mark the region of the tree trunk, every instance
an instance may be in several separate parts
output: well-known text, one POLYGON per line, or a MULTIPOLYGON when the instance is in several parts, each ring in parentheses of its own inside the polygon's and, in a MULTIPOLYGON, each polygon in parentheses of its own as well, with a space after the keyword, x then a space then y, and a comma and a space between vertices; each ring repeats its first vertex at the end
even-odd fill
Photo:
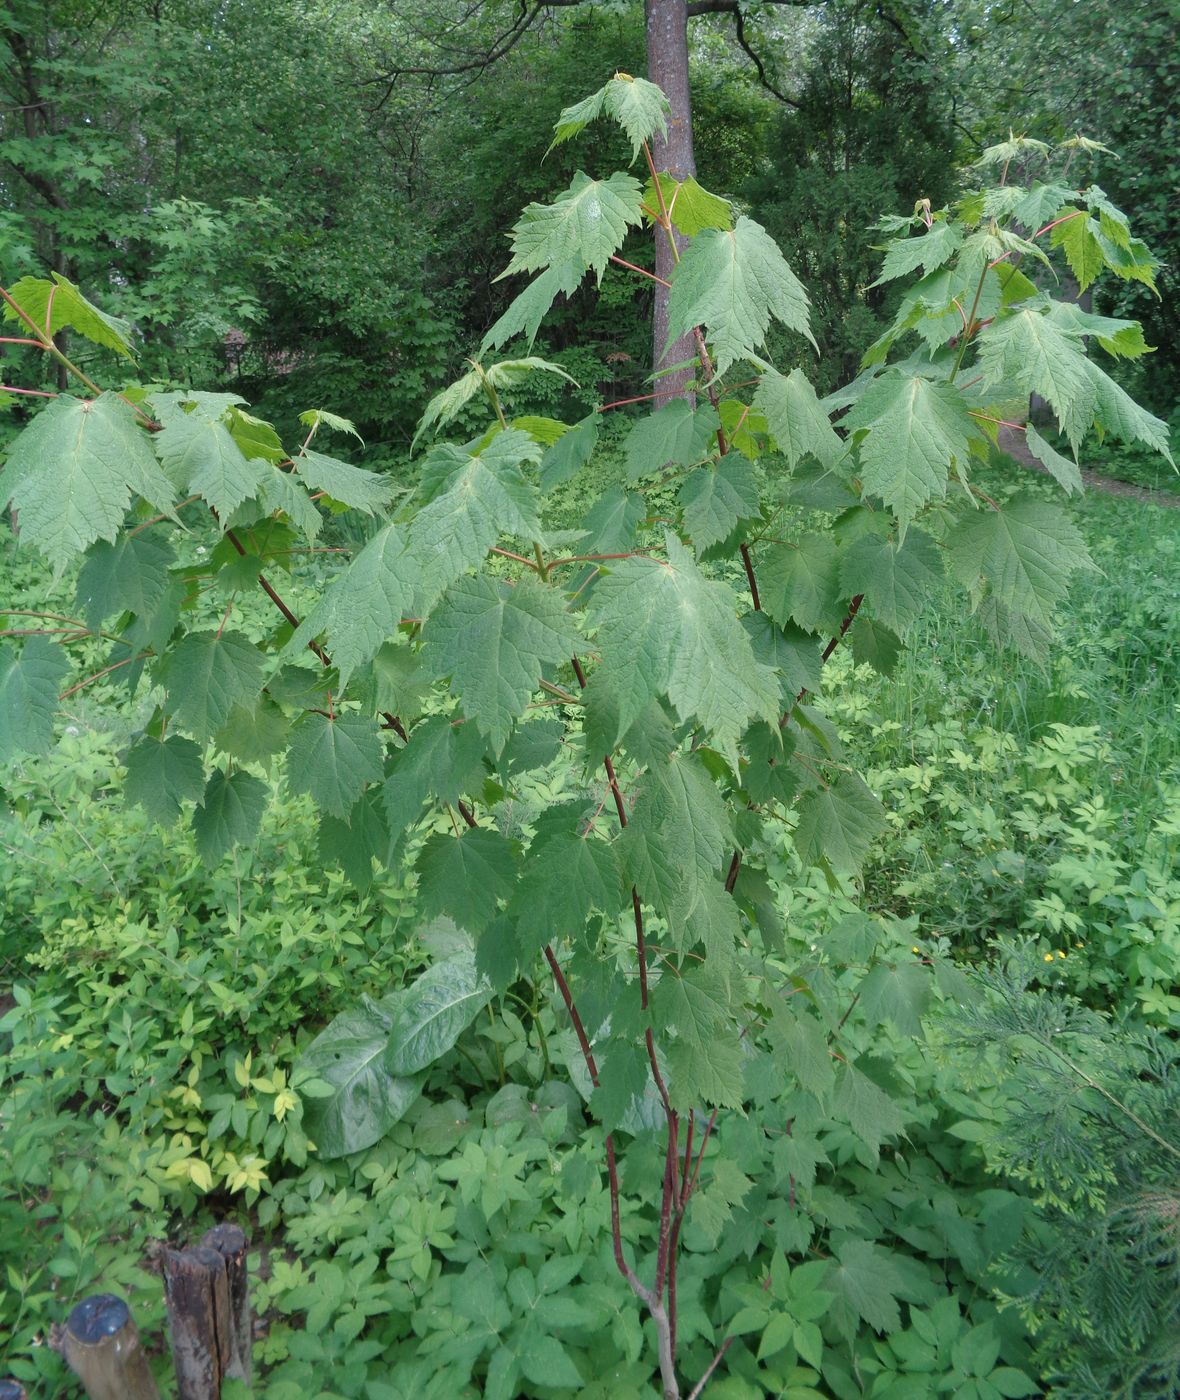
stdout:
MULTIPOLYGON (((661 86, 671 105, 667 137, 656 136, 653 142, 653 159, 658 172, 666 171, 681 180, 695 174, 688 62, 687 0, 646 0, 646 38, 649 80, 661 86)), ((653 315, 653 369, 693 360, 696 348, 690 333, 666 348, 668 325, 668 290, 656 285, 653 315)), ((656 409, 676 397, 692 397, 685 385, 697 374, 694 365, 658 379, 654 386, 657 396, 653 404, 656 409)), ((666 232, 656 227, 656 275, 669 280, 675 261, 666 232)), ((678 247, 685 241, 677 238, 678 247)))

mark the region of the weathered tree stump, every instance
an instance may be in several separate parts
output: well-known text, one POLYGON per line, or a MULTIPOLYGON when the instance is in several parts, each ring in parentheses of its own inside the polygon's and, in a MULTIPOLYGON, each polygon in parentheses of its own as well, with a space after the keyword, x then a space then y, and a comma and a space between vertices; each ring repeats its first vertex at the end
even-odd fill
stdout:
POLYGON ((221 1224, 207 1231, 202 1240, 202 1245, 217 1251, 224 1258, 229 1298, 231 1359, 225 1375, 250 1383, 252 1367, 253 1326, 249 1287, 247 1255, 248 1240, 239 1226, 231 1224, 221 1224))
POLYGON ((221 1382, 230 1365, 232 1354, 232 1327, 226 1261, 214 1247, 198 1246, 179 1251, 167 1250, 163 1262, 163 1276, 178 1400, 220 1400, 221 1382))
MULTIPOLYGON (((52 1343, 80 1380, 90 1400, 159 1400, 159 1392, 140 1342, 136 1326, 126 1302, 114 1295, 104 1294, 90 1297, 77 1304, 71 1312, 64 1329, 55 1329, 52 1343)), ((23 1390, 17 1387, 15 1395, 23 1396, 23 1390)))
POLYGON ((27 1395, 23 1386, 16 1380, 9 1378, 0 1380, 0 1400, 27 1400, 27 1395))

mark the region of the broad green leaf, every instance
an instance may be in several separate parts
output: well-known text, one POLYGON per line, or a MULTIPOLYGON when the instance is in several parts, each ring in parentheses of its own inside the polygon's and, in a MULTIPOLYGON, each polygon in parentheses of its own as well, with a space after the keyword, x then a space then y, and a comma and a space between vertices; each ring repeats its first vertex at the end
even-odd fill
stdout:
POLYGON ((226 722, 213 737, 218 752, 224 753, 243 763, 260 764, 269 769, 271 759, 287 750, 292 723, 268 692, 264 691, 252 706, 235 706, 226 722))
POLYGON ((1142 441, 1159 453, 1174 467, 1175 463, 1171 454, 1168 425, 1136 403, 1125 390, 1093 363, 1086 361, 1095 400, 1095 421, 1107 433, 1127 442, 1135 440, 1142 441))
POLYGON ((246 501, 238 513, 222 522, 229 529, 237 523, 238 515, 243 511, 255 515, 269 516, 279 513, 286 515, 291 525, 302 533, 309 542, 314 542, 324 522, 303 484, 295 475, 269 464, 262 472, 256 508, 246 501))
POLYGON ((642 223, 640 183, 631 176, 618 171, 605 180, 594 180, 580 171, 576 173, 570 187, 550 205, 528 204, 512 232, 513 257, 501 277, 520 272, 534 272, 549 267, 562 268, 564 278, 572 277, 571 263, 594 273, 599 281, 608 261, 625 240, 629 228, 642 223))
POLYGON ((369 889, 372 881, 374 860, 382 865, 389 864, 394 851, 377 795, 372 791, 364 793, 344 820, 328 814, 322 815, 317 835, 317 848, 325 865, 339 865, 355 888, 363 895, 369 889))
POLYGON ((451 691, 459 697, 463 712, 490 738, 493 755, 498 755, 536 690, 544 665, 566 661, 580 648, 581 636, 566 610, 563 594, 527 576, 512 584, 482 575, 457 580, 447 591, 424 627, 423 659, 439 677, 451 676, 451 691))
MULTIPOLYGON (((53 335, 64 329, 73 329, 87 339, 129 358, 133 357, 130 342, 131 328, 126 321, 106 314, 86 299, 75 285, 55 270, 51 275, 52 281, 30 277, 22 278, 8 290, 13 300, 36 324, 41 332, 53 335)), ((4 320, 20 323, 20 319, 10 305, 4 304, 4 320)))
POLYGON ((604 664, 610 670, 620 705, 620 732, 624 732, 653 699, 665 693, 683 721, 698 720, 722 750, 734 756, 737 737, 755 717, 776 718, 778 683, 773 673, 755 660, 748 636, 736 620, 737 600, 727 584, 706 580, 677 538, 666 535, 667 561, 637 557, 621 561, 596 584, 591 611, 604 664))
POLYGON ((880 804, 860 778, 851 773, 841 773, 830 786, 811 791, 801 800, 794 841, 801 858, 808 864, 826 863, 839 874, 852 874, 858 871, 872 844, 884 825, 884 813, 880 804))
POLYGON ((847 448, 831 426, 827 413, 818 400, 811 384, 798 368, 785 377, 772 370, 764 375, 754 396, 753 407, 765 416, 771 436, 793 470, 803 456, 810 454, 829 468, 844 456, 847 448))
POLYGON ((481 355, 510 342, 519 335, 525 335, 527 346, 531 349, 542 321, 558 295, 570 296, 578 289, 586 270, 585 263, 578 257, 548 267, 530 282, 514 299, 484 336, 480 350, 481 355))
POLYGON ((903 537, 907 525, 928 501, 944 496, 949 470, 954 467, 963 473, 972 441, 982 437, 960 392, 952 384, 891 372, 877 380, 844 420, 849 431, 869 430, 860 445, 864 489, 882 498, 896 515, 903 537))
POLYGON ((659 86, 646 80, 618 72, 604 87, 603 106, 606 113, 614 117, 622 127, 632 144, 633 158, 637 157, 643 144, 650 141, 657 134, 667 134, 667 122, 671 112, 669 100, 659 86))
POLYGON ((871 1025, 882 1020, 890 1020, 903 1035, 920 1037, 922 1033, 921 1017, 930 999, 934 983, 928 971, 915 961, 888 963, 883 961, 877 963, 867 974, 858 988, 861 1009, 871 1025))
POLYGON ((59 645, 42 636, 28 638, 20 653, 7 644, 0 644, 0 762, 6 762, 21 753, 38 754, 48 751, 52 742, 54 716, 57 710, 59 687, 70 669, 69 659, 59 645))
POLYGON ((902 545, 873 534, 863 535, 849 545, 839 567, 842 589, 848 596, 863 595, 867 598, 872 614, 897 633, 903 634, 917 617, 942 579, 941 553, 931 538, 919 530, 909 530, 902 545))
POLYGON ((383 1067, 392 1075, 409 1075, 425 1069, 453 1047, 458 1038, 494 994, 490 983, 476 972, 474 953, 467 953, 433 965, 411 984, 393 1007, 383 1067))
POLYGON ((882 623, 861 612, 854 620, 848 634, 855 665, 867 664, 883 676, 891 675, 904 648, 899 636, 882 623))
POLYGON ((741 621, 751 639, 756 659, 780 673, 783 709, 790 708, 803 690, 818 694, 821 688, 822 668, 819 639, 790 623, 783 626, 777 625, 765 611, 747 614, 741 621))
POLYGON ((375 514, 388 505, 394 493, 394 484, 391 479, 306 448, 292 461, 294 470, 302 481, 312 490, 325 492, 331 499, 370 515, 375 514))
POLYGON ((1030 422, 1026 425, 1025 442, 1029 451, 1050 473, 1062 488, 1069 494, 1082 491, 1083 483, 1079 466, 1075 459, 1068 458, 1057 452, 1037 431, 1034 425, 1030 422))
POLYGON ((631 552, 636 546, 639 528, 647 516, 647 506, 643 496, 616 485, 597 500, 582 522, 588 534, 583 544, 587 552, 601 554, 622 554, 631 552))
POLYGON ((305 1099, 304 1124, 322 1159, 329 1160, 364 1150, 379 1141, 402 1116, 419 1095, 424 1076, 394 1077, 383 1066, 395 997, 387 997, 379 1004, 364 996, 361 1006, 338 1015, 301 1055, 297 1068, 330 1086, 332 1095, 305 1099))
POLYGON ((228 775, 218 768, 210 777, 201 800, 193 813, 192 824, 198 852, 206 865, 212 867, 234 846, 252 843, 256 837, 268 802, 269 792, 266 783, 242 769, 228 775))
POLYGON ((654 413, 636 421, 629 433, 624 448, 624 456, 628 477, 634 479, 661 471, 670 465, 687 466, 699 461, 715 447, 715 434, 721 422, 715 410, 707 404, 694 409, 685 399, 677 398, 654 413))
POLYGON ((473 367, 453 383, 437 393, 430 401, 423 413, 411 443, 412 452, 423 433, 443 426, 454 419, 471 400, 486 393, 489 385, 499 389, 514 388, 535 372, 552 373, 572 383, 572 379, 561 367, 534 356, 484 365, 472 359, 465 361, 473 367))
POLYGON ((654 222, 661 211, 661 201, 675 228, 686 237, 692 238, 706 229, 729 230, 733 228, 733 211, 729 201, 705 190, 692 175, 681 181, 666 171, 660 173, 658 191, 655 179, 649 178, 643 192, 643 202, 648 212, 649 222, 654 222))
POLYGON ((138 803, 158 825, 171 827, 180 815, 182 802, 199 802, 205 793, 206 781, 201 748, 194 741, 173 734, 162 741, 146 734, 129 749, 125 761, 127 770, 124 786, 125 799, 130 803, 138 803))
POLYGON ((78 576, 76 598, 78 606, 84 610, 89 626, 95 630, 108 618, 126 611, 145 618, 153 616, 163 599, 170 582, 169 566, 176 560, 171 546, 161 534, 151 529, 121 534, 115 543, 99 542, 90 547, 78 576))
POLYGON ((1053 220, 1062 211, 1068 202, 1078 197, 1078 191, 1063 185, 1047 183, 1034 185, 1013 208, 1013 216, 1016 222, 1031 231, 1038 231, 1045 224, 1053 220))
POLYGON ((417 573, 419 606, 425 611, 453 581, 480 564, 490 548, 505 533, 530 541, 540 535, 537 488, 523 476, 522 465, 538 461, 542 450, 527 433, 512 430, 501 432, 478 453, 449 445, 434 449, 429 460, 435 464, 439 489, 410 524, 408 553, 417 573))
POLYGON ((623 903, 624 891, 615 849, 596 835, 569 830, 540 837, 530 846, 524 872, 508 912, 515 922, 520 945, 526 954, 539 952, 547 942, 581 933, 593 909, 613 916, 623 903))
POLYGON ((1100 315, 1084 310, 1075 303, 1053 301, 1047 313, 1049 319, 1067 331, 1078 335, 1093 336, 1104 350, 1116 358, 1137 358, 1151 351, 1145 340, 1142 325, 1138 322, 1100 315))
POLYGON ((497 831, 480 828, 466 831, 459 837, 439 832, 427 841, 418 858, 417 867, 423 915, 429 919, 438 914, 448 914, 462 927, 476 934, 483 930, 495 914, 498 902, 510 898, 516 879, 516 857, 514 843, 497 831))
POLYGON ((772 316, 812 341, 808 316, 808 298, 774 241, 758 223, 741 215, 732 231, 707 229, 690 243, 674 273, 668 306, 668 345, 697 326, 703 327, 720 377, 737 360, 756 356, 764 344, 772 316))
POLYGON ((888 1138, 896 1137, 904 1133, 905 1121, 893 1099, 852 1063, 845 1063, 840 1069, 837 1083, 830 1100, 830 1111, 832 1115, 845 1121, 868 1150, 868 1161, 876 1167, 881 1144, 888 1138))
POLYGON ((773 545, 760 554, 756 569, 763 607, 782 627, 791 622, 808 631, 821 630, 835 632, 846 614, 846 592, 841 583, 842 548, 830 535, 808 534, 794 543, 773 545))
POLYGON ((517 1357, 521 1371, 527 1380, 546 1389, 561 1388, 576 1393, 584 1387, 585 1381, 568 1352, 556 1336, 544 1333, 535 1333, 530 1336, 527 1344, 517 1357))
POLYGON ((312 712, 299 721, 292 733, 287 765, 287 781, 291 792, 307 792, 320 809, 341 819, 345 818, 369 783, 381 780, 383 773, 381 744, 375 721, 363 715, 343 714, 334 717, 312 712))
POLYGON ((177 417, 155 436, 156 451, 171 480, 187 494, 200 494, 220 517, 228 518, 243 502, 259 493, 267 466, 259 459, 246 457, 223 422, 210 420, 193 413, 177 417))
POLYGON ((1061 211, 1062 221, 1051 231, 1050 240, 1053 247, 1061 248, 1078 284, 1079 292, 1085 292, 1105 268, 1106 261, 1098 235, 1100 231, 1098 223, 1083 211, 1067 207, 1061 211))
POLYGON ((983 377, 983 387, 1003 386, 1004 393, 1019 395, 1038 394, 1052 406, 1060 425, 1075 449, 1093 421, 1097 395, 1090 365, 1078 339, 1038 309, 1028 308, 992 322, 980 332, 978 367, 983 377))
POLYGON ((89 402, 62 395, 43 409, 12 444, 0 481, 0 502, 7 500, 19 517, 22 538, 40 551, 59 574, 67 562, 99 539, 114 542, 135 494, 147 500, 159 512, 170 513, 176 501, 175 491, 156 460, 149 437, 137 421, 134 410, 114 394, 106 393, 89 402))
POLYGON ((288 456, 272 424, 255 417, 237 406, 230 406, 226 421, 232 437, 247 458, 260 458, 272 464, 283 462, 288 456))
POLYGON ((880 1334, 899 1332, 900 1314, 896 1298, 906 1290, 906 1281, 888 1251, 867 1240, 853 1239, 839 1245, 824 1284, 836 1297, 836 1325, 846 1338, 852 1339, 861 1319, 880 1334))
POLYGON ((684 523, 699 557, 712 545, 729 538, 740 521, 759 517, 760 499, 756 475, 749 461, 731 452, 714 464, 697 469, 686 478, 679 491, 679 499, 684 515, 684 523))
POLYGON ((651 905, 669 910, 695 900, 699 886, 717 876, 733 839, 721 794, 698 759, 690 754, 675 754, 671 759, 650 768, 643 776, 621 846, 627 874, 651 905))
POLYGON ((770 1029, 773 1042, 791 1072, 805 1091, 823 1097, 834 1085, 835 1073, 831 1047, 827 1036, 816 1017, 803 1009, 796 1014, 785 1000, 777 999, 774 1004, 773 1015, 770 1029))
POLYGON ((547 152, 578 135, 587 126, 601 115, 606 90, 604 86, 586 98, 562 110, 554 127, 555 134, 547 152))
POLYGON ((443 802, 453 803, 466 792, 480 789, 486 774, 483 761, 486 744, 475 725, 467 724, 455 725, 449 716, 434 716, 415 727, 410 736, 410 742, 393 755, 391 773, 384 784, 383 798, 391 834, 395 839, 409 826, 416 822, 428 797, 433 796, 443 802))
POLYGON ((374 536, 348 567, 334 578, 290 639, 283 653, 287 657, 306 647, 313 640, 321 635, 340 673, 340 689, 345 688, 352 673, 374 657, 388 638, 395 634, 412 601, 416 567, 406 553, 406 535, 401 528, 390 523, 374 536))
POLYGON ((597 443, 602 417, 600 413, 592 413, 571 428, 546 451, 540 461, 539 478, 541 490, 546 492, 576 475, 590 458, 597 443))
POLYGON ((1044 628, 1051 628, 1054 607, 1066 594, 1071 573, 1079 567, 1093 567, 1084 542, 1074 523, 1060 508, 1024 493, 1006 502, 1000 510, 986 510, 960 522, 947 539, 953 569, 963 584, 973 589, 981 576, 987 580, 997 598, 1009 608, 1028 615, 1044 628))
POLYGON ((356 438, 364 447, 364 442, 352 421, 348 419, 324 409, 309 409, 300 413, 299 422, 314 432, 322 426, 332 430, 346 433, 356 438))
POLYGON ((743 1050, 733 1023, 733 1011, 726 982, 706 966, 697 966, 680 976, 666 970, 651 994, 652 1015, 657 1026, 666 1036, 669 1077, 668 1090, 673 1106, 688 1112, 702 1101, 716 1107, 741 1107, 743 1050))
POLYGON ((962 241, 961 233, 955 224, 940 221, 919 237, 893 241, 888 245, 881 273, 873 287, 879 286, 891 280, 909 275, 920 266, 926 275, 945 264, 958 250, 962 241))
POLYGON ((195 631, 187 634, 164 658, 156 677, 166 688, 170 705, 180 723, 198 738, 210 738, 224 723, 234 706, 251 704, 263 685, 263 661, 261 653, 246 637, 236 631, 195 631))

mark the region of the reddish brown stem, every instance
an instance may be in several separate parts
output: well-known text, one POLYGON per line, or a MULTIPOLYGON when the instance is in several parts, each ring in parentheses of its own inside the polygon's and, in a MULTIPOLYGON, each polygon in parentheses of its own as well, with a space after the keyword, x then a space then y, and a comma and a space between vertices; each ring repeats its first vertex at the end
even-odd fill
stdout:
POLYGON ((632 271, 667 288, 671 288, 671 283, 652 272, 627 261, 616 255, 611 255, 610 261, 624 268, 632 271))

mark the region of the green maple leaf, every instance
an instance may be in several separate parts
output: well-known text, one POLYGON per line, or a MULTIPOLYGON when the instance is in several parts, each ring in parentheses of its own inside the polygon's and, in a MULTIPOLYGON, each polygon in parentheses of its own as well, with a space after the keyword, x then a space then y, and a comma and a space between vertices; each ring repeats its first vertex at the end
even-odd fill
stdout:
POLYGON ((995 596, 1008 608, 1028 615, 1043 627, 1051 629, 1054 607, 1066 594, 1071 575, 1078 567, 1094 567, 1082 538, 1072 520, 1056 506, 1022 493, 1004 504, 1001 510, 986 510, 957 524, 947 541, 954 572, 967 587, 976 588, 980 575, 988 581, 995 596))
POLYGON ((530 350, 534 342, 541 323, 558 295, 572 296, 581 282, 587 268, 581 259, 575 257, 549 267, 534 279, 518 294, 485 335, 481 345, 481 354, 510 342, 517 336, 523 334, 530 350))
POLYGON ((867 974, 858 988, 861 1010, 871 1024, 889 1019, 903 1035, 922 1036, 921 1017, 932 995, 932 980, 929 972, 915 961, 895 963, 878 962, 867 974))
POLYGON ((881 498, 893 510, 904 537, 905 527, 929 500, 943 497, 951 467, 963 472, 972 441, 983 439, 959 390, 950 384, 889 371, 874 383, 844 421, 850 431, 869 430, 860 445, 864 489, 881 498))
POLYGON ((526 576, 514 585, 482 575, 458 580, 449 588, 424 627, 424 660, 440 676, 451 676, 451 690, 459 697, 464 713, 489 737, 494 755, 500 754, 517 718, 522 716, 538 685, 544 665, 565 661, 579 649, 582 639, 568 614, 561 594, 526 576))
POLYGON ((956 225, 940 221, 919 237, 893 241, 888 245, 881 273, 873 287, 879 286, 891 280, 909 275, 920 266, 927 275, 950 260, 962 244, 962 235, 956 225))
POLYGON ((1072 188, 1052 183, 1033 185, 1014 206, 1012 212, 1015 221, 1027 229, 1036 230, 1057 217, 1071 200, 1078 198, 1078 191, 1072 188))
POLYGON ((795 1014, 784 1000, 775 1001, 771 1026, 772 1041, 804 1090, 821 1097, 832 1088, 835 1077, 831 1048, 828 1038, 816 1017, 805 1010, 795 1014))
POLYGON ((383 799, 391 834, 396 838, 419 817, 423 805, 432 794, 442 802, 454 803, 465 793, 478 788, 486 776, 483 761, 486 744, 476 725, 455 725, 449 716, 434 716, 414 728, 407 745, 394 753, 392 771, 384 784, 383 799))
POLYGON ((527 957, 539 951, 546 943, 566 936, 575 937, 581 933, 591 912, 596 909, 613 916, 623 904, 624 890, 615 848, 596 836, 569 829, 538 838, 529 849, 525 872, 509 908, 509 917, 514 920, 521 949, 527 957))
POLYGON ((595 411, 574 425, 546 450, 540 462, 539 479, 542 491, 548 491, 576 475, 590 458, 597 443, 603 416, 595 411))
POLYGON ((278 513, 286 515, 291 524, 302 532, 310 542, 314 542, 323 524, 323 520, 303 485, 296 477, 269 465, 263 470, 256 503, 247 500, 234 514, 222 521, 224 528, 232 528, 239 523, 253 523, 258 519, 278 513))
POLYGON ((156 450, 166 471, 179 488, 189 494, 200 494, 220 517, 227 518, 241 505, 260 491, 267 465, 258 458, 247 458, 223 422, 206 418, 194 412, 176 417, 155 436, 156 450))
POLYGON ((891 675, 904 648, 902 641, 891 629, 861 612, 855 619, 848 633, 854 664, 867 664, 883 676, 891 675))
POLYGON ((639 794, 620 845, 626 873, 644 900, 665 915, 678 941, 686 946, 698 940, 688 936, 695 915, 709 925, 718 913, 709 895, 714 886, 720 891, 719 871, 728 856, 732 838, 722 797, 698 760, 690 755, 676 755, 650 769, 642 780, 639 794))
POLYGON ((199 802, 205 793, 206 781, 201 747, 193 741, 173 734, 162 740, 146 735, 129 749, 125 761, 127 771, 124 786, 125 799, 130 803, 139 803, 157 825, 171 827, 180 815, 182 802, 199 802))
POLYGON ((753 408, 765 416, 772 439, 793 469, 804 455, 811 454, 826 467, 831 467, 844 456, 847 449, 832 427, 827 413, 820 403, 811 384, 798 368, 785 377, 773 371, 765 373, 754 396, 753 408))
POLYGON ((1106 352, 1117 358, 1137 358, 1151 351, 1152 347, 1147 345, 1141 324, 1135 321, 1100 315, 1084 310, 1075 303, 1053 301, 1047 313, 1048 318, 1068 332, 1085 336, 1093 336, 1106 352))
POLYGON ((790 623, 780 627, 765 611, 747 614, 741 621, 751 640, 756 658, 781 676, 780 693, 784 709, 791 708, 799 694, 805 690, 818 694, 821 688, 822 672, 819 639, 790 623))
POLYGON ((90 547, 78 576, 76 598, 78 606, 84 610, 89 626, 95 630, 108 618, 126 611, 145 618, 153 617, 167 591, 171 580, 169 568, 176 558, 167 540, 156 532, 142 530, 120 536, 115 543, 99 542, 90 547))
POLYGON ((801 800, 794 840, 801 859, 810 864, 825 862, 839 873, 856 873, 884 824, 884 812, 880 804, 860 778, 850 773, 841 773, 830 786, 811 791, 801 800))
POLYGON ((374 657, 388 638, 395 634, 412 601, 416 564, 406 556, 406 535, 400 527, 390 524, 377 533, 343 572, 335 577, 292 636, 282 654, 291 655, 305 648, 313 640, 322 635, 340 673, 340 689, 345 688, 352 673, 374 657))
POLYGON ((19 653, 6 644, 0 646, 0 762, 6 762, 20 753, 40 754, 48 751, 52 740, 54 716, 57 710, 59 687, 71 668, 67 656, 59 645, 42 636, 30 637, 19 653))
POLYGON ((806 294, 774 241, 758 223, 742 215, 731 231, 707 229, 690 243, 673 275, 668 308, 668 345, 697 326, 702 326, 713 351, 716 373, 720 376, 738 359, 755 357, 764 344, 772 316, 811 340, 806 294))
POLYGON ((681 486, 679 497, 686 527, 698 557, 712 545, 729 538, 740 521, 757 518, 761 510, 757 478, 750 463, 743 458, 731 453, 712 466, 703 467, 690 474, 681 486))
POLYGON ((1069 494, 1083 491, 1083 482, 1079 465, 1075 459, 1068 458, 1057 452, 1037 431, 1034 425, 1030 422, 1026 425, 1025 443, 1032 456, 1042 463, 1062 488, 1069 494))
POLYGON ((325 865, 339 865, 353 886, 363 895, 370 888, 373 876, 373 862, 383 865, 391 863, 393 848, 376 794, 369 792, 362 795, 344 820, 326 813, 322 815, 317 835, 317 848, 325 865))
POLYGON ((701 1101, 719 1107, 741 1107, 743 1052, 733 1024, 733 1014, 728 987, 723 978, 703 965, 678 976, 666 971, 650 996, 653 1019, 660 1030, 671 1035, 666 1042, 669 1071, 669 1095, 674 1107, 689 1111, 701 1101))
POLYGON ((433 463, 435 495, 419 512, 409 527, 409 551, 418 574, 419 604, 423 613, 456 578, 476 567, 503 533, 531 540, 541 537, 537 488, 523 476, 522 464, 536 462, 542 454, 539 446, 525 431, 510 430, 499 433, 477 453, 447 444, 433 450, 427 464, 433 463))
POLYGON ((166 687, 170 704, 179 722, 198 738, 210 738, 224 724, 234 707, 251 705, 263 685, 263 658, 257 648, 242 634, 232 631, 195 631, 187 634, 164 658, 157 672, 157 680, 166 687))
POLYGON ((850 596, 863 595, 868 599, 874 615, 897 633, 904 633, 920 613, 942 579, 942 565, 939 549, 930 537, 918 530, 909 530, 902 544, 869 533, 850 543, 840 564, 840 577, 843 590, 850 596))
MULTIPOLYGON (((8 290, 11 298, 36 324, 41 331, 53 335, 64 329, 72 329, 91 341, 132 359, 129 323, 104 313, 85 298, 74 284, 57 272, 51 272, 52 280, 24 277, 8 290)), ((11 305, 4 306, 4 320, 21 321, 11 305)))
POLYGON ((706 190, 691 175, 681 182, 668 172, 660 172, 658 190, 655 179, 649 178, 643 192, 643 203, 648 213, 648 221, 654 223, 660 212, 661 202, 675 228, 686 237, 692 238, 706 229, 729 230, 733 228, 733 211, 729 201, 706 190))
POLYGON ((620 72, 595 93, 562 111, 556 124, 550 150, 577 135, 604 112, 616 118, 632 141, 633 157, 637 156, 644 142, 649 140, 658 132, 665 132, 670 103, 658 85, 620 72))
POLYGON ((587 533, 583 547, 591 552, 603 554, 622 554, 631 552, 636 546, 639 528, 647 517, 647 505, 643 496, 617 485, 609 490, 595 502, 584 519, 583 526, 587 533))
POLYGON ((394 493, 394 485, 390 478, 357 467, 321 453, 305 448, 293 460, 293 470, 311 490, 325 492, 332 500, 374 516, 388 505, 394 493))
POLYGON ((383 776, 382 749, 375 721, 362 715, 344 714, 333 717, 311 712, 297 724, 292 734, 287 765, 287 781, 291 792, 307 792, 321 810, 342 819, 346 817, 369 783, 379 781, 383 776))
POLYGON ((628 477, 633 479, 663 470, 669 465, 688 466, 699 461, 711 451, 720 422, 717 412, 709 404, 695 408, 683 399, 676 399, 653 414, 637 420, 628 435, 624 448, 624 456, 628 477))
POLYGON ((1061 248, 1082 293, 1089 287, 1106 267, 1106 260, 1099 237, 1101 231, 1098 222, 1082 211, 1066 207, 1060 211, 1062 220, 1052 231, 1050 237, 1052 246, 1061 248))
POLYGON ((904 1132, 905 1122, 896 1104, 876 1083, 850 1062, 841 1067, 838 1080, 829 1102, 829 1111, 833 1116, 844 1120, 868 1150, 869 1162, 875 1166, 879 1158, 880 1145, 887 1139, 899 1136, 904 1132))
POLYGON ((846 593, 841 583, 841 566, 843 547, 828 535, 809 534, 794 543, 771 546, 759 559, 758 576, 763 607, 782 627, 793 621, 806 631, 837 629, 846 614, 846 593))
POLYGON ((835 1295, 834 1319, 839 1330, 851 1341, 861 1319, 880 1334, 900 1331, 901 1319, 896 1298, 907 1291, 906 1280, 888 1252, 870 1241, 854 1239, 841 1244, 824 1280, 824 1287, 835 1295))
POLYGON ((625 240, 629 228, 642 223, 640 183, 631 176, 618 171, 606 180, 593 180, 582 171, 576 172, 570 187, 550 205, 528 204, 512 232, 513 257, 501 277, 551 267, 561 268, 565 277, 572 276, 571 263, 584 272, 591 269, 599 281, 608 262, 625 240))
POLYGON ((207 866, 215 866, 233 846, 252 843, 256 837, 268 802, 269 790, 265 782, 242 769, 228 775, 219 769, 210 777, 202 800, 194 811, 192 825, 199 854, 207 866))
POLYGON ((1094 418, 1096 390, 1091 367, 1079 339, 1039 309, 1027 308, 992 322, 980 332, 978 365, 985 389, 1002 384, 1005 394, 1024 396, 1035 392, 1048 402, 1075 450, 1094 418))
POLYGON ((1136 403, 1125 390, 1093 363, 1086 361, 1095 400, 1095 420, 1103 431, 1124 441, 1140 440, 1158 452, 1175 468, 1175 464, 1170 449, 1168 425, 1136 403))
POLYGON ((498 901, 510 899, 516 881, 516 849, 513 842, 496 831, 480 828, 465 831, 459 838, 440 832, 426 842, 416 862, 423 915, 428 919, 446 913, 462 927, 473 933, 479 934, 495 915, 498 901))
POLYGON ((576 383, 561 367, 537 357, 530 356, 485 366, 469 358, 470 370, 431 399, 423 413, 411 443, 412 452, 423 433, 443 426, 452 420, 477 396, 486 394, 489 386, 498 390, 516 388, 532 374, 538 372, 551 373, 571 383, 576 383))
POLYGON ((0 481, 0 498, 19 514, 22 538, 41 551, 59 574, 67 562, 99 539, 114 541, 136 494, 148 501, 158 512, 171 513, 176 493, 155 458, 149 438, 137 421, 134 410, 114 394, 106 393, 88 402, 61 395, 46 407, 12 444, 0 481))
POLYGON ((737 599, 728 585, 705 579, 680 541, 670 534, 666 536, 667 561, 638 557, 621 561, 596 584, 590 617, 598 629, 598 644, 618 695, 620 732, 624 732, 653 699, 665 693, 682 720, 698 719, 720 748, 736 757, 736 739, 754 717, 776 717, 778 685, 774 674, 755 660, 748 636, 736 619, 737 599))
POLYGON ((226 754, 243 763, 258 764, 267 767, 274 756, 285 751, 288 745, 291 724, 284 712, 265 691, 252 706, 235 706, 226 722, 213 737, 218 752, 226 754))

